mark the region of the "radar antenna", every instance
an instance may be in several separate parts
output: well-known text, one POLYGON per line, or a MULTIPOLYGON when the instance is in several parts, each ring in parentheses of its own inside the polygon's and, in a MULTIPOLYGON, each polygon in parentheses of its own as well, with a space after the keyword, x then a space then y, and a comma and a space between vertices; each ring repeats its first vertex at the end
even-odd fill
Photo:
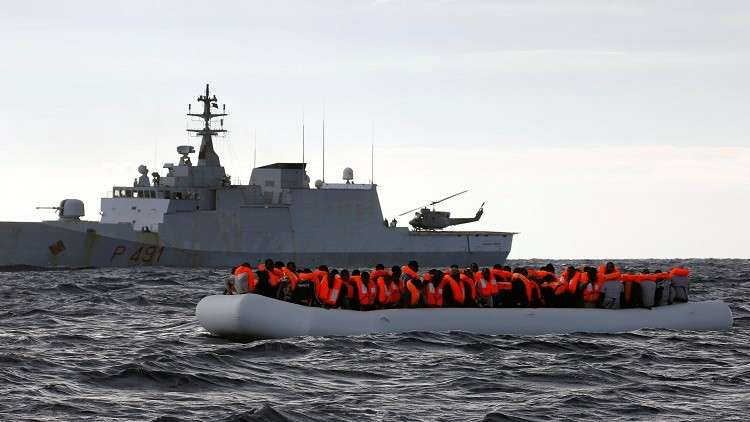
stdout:
POLYGON ((219 167, 220 163, 219 158, 213 147, 213 136, 218 134, 227 132, 223 127, 223 119, 221 119, 221 129, 216 129, 212 128, 210 123, 212 118, 227 116, 225 112, 225 104, 222 109, 222 113, 212 113, 211 108, 219 108, 217 99, 215 95, 211 96, 209 89, 209 84, 206 84, 205 95, 200 95, 196 100, 203 103, 203 113, 192 113, 190 104, 187 115, 201 118, 205 121, 202 129, 187 129, 188 132, 194 133, 202 138, 198 159, 198 166, 210 166, 219 167))
POLYGON ((420 209, 425 208, 432 206, 434 211, 434 205, 435 205, 442 202, 457 196, 465 193, 469 191, 468 190, 464 190, 464 191, 457 193, 436 201, 433 201, 423 206, 418 207, 410 210, 398 215, 398 216, 402 216, 404 215, 420 209))

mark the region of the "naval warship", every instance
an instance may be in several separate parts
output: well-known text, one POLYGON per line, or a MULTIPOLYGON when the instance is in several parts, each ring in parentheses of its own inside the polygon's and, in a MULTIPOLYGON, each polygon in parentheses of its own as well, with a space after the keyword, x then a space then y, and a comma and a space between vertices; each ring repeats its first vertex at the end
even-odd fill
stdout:
MULTIPOLYGON (((414 259, 424 266, 465 265, 472 263, 487 265, 504 262, 510 250, 514 233, 483 231, 444 231, 435 226, 409 228, 385 223, 379 201, 376 183, 354 183, 351 169, 344 169, 344 183, 328 183, 318 180, 311 186, 305 163, 276 163, 253 168, 249 184, 232 185, 213 146, 213 137, 224 133, 223 118, 227 115, 225 105, 219 113, 218 99, 206 90, 197 98, 203 111, 194 113, 188 106, 188 116, 201 120, 201 127, 187 130, 201 139, 196 165, 190 159, 195 150, 191 145, 178 146, 179 164, 164 163, 165 176, 141 166, 133 184, 113 186, 110 197, 101 198, 101 221, 84 221, 84 203, 76 199, 64 199, 55 209, 58 215, 56 220, 36 222, 0 222, 0 267, 65 267, 69 268, 153 266, 202 267, 227 267, 245 261, 253 263, 266 258, 296 262, 299 267, 326 264, 333 267, 370 267, 378 263, 395 266, 414 259)), ((477 221, 482 209, 475 218, 455 220, 477 221)), ((429 216, 424 208, 419 220, 429 216)))

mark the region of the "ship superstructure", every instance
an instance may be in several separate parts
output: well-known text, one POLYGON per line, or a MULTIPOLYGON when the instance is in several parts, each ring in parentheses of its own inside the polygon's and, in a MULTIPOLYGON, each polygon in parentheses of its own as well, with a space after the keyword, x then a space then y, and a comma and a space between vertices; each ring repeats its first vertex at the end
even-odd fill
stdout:
POLYGON ((84 205, 78 200, 64 200, 58 208, 59 220, 34 223, 0 222, 0 265, 88 267, 158 265, 183 266, 230 266, 242 261, 255 262, 269 257, 276 260, 295 261, 300 267, 323 263, 339 267, 367 267, 379 263, 393 265, 416 259, 424 266, 465 265, 474 262, 484 266, 504 262, 510 250, 513 233, 478 231, 416 231, 384 223, 376 185, 353 183, 353 172, 346 168, 344 183, 325 183, 318 181, 311 187, 305 163, 276 163, 254 168, 248 185, 232 185, 213 146, 213 137, 225 132, 222 119, 227 115, 225 106, 220 107, 207 84, 205 92, 197 100, 203 106, 200 114, 188 110, 188 115, 202 119, 201 128, 187 129, 201 139, 197 163, 192 162, 193 146, 178 146, 179 162, 164 164, 166 174, 150 173, 145 166, 138 167, 139 175, 131 185, 113 186, 111 198, 101 198, 101 222, 81 220, 84 205))

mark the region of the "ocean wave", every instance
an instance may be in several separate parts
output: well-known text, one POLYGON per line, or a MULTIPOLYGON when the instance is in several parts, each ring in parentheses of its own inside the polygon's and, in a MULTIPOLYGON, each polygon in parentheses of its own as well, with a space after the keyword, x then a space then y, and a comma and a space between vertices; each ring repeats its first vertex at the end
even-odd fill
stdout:
MULTIPOLYGON (((219 290, 226 270, 157 268, 0 272, 0 392, 0 406, 3 420, 137 420, 186 421, 471 420, 503 421, 635 419, 744 420, 750 380, 750 260, 643 260, 622 262, 628 268, 664 268, 674 265, 688 265, 694 272, 696 281, 691 292, 697 300, 722 298, 731 304, 735 327, 728 333, 650 330, 618 334, 584 334, 532 336, 486 336, 462 332, 444 333, 418 332, 235 342, 209 335, 195 322, 195 304, 205 295, 219 290)), ((567 261, 552 261, 557 268, 567 261)))

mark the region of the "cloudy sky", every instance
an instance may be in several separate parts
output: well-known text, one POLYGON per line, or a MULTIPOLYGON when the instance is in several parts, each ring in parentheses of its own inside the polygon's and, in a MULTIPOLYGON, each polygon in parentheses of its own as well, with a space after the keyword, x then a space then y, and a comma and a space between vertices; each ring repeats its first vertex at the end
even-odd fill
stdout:
POLYGON ((84 199, 89 218, 98 218, 99 200, 115 184, 131 184, 141 163, 153 170, 178 159, 174 147, 191 141, 184 135, 186 106, 209 82, 231 115, 225 122, 231 133, 216 144, 223 164, 236 181, 248 182, 257 138, 257 164, 301 160, 301 120, 306 122, 306 159, 312 180, 321 178, 321 120, 326 116, 326 180, 335 181, 345 166, 353 166, 357 182, 370 180, 370 141, 375 139, 375 177, 384 213, 389 218, 418 205, 468 188, 470 192, 443 205, 456 215, 471 214, 486 200, 484 218, 466 229, 519 231, 511 257, 567 258, 572 257, 750 257, 750 118, 750 3, 743 1, 452 1, 384 0, 377 1, 171 2, 138 1, 118 2, 30 1, 6 3, 0 12, 1 139, 0 172, 0 220, 39 220, 53 216, 33 208, 71 197, 84 199))

